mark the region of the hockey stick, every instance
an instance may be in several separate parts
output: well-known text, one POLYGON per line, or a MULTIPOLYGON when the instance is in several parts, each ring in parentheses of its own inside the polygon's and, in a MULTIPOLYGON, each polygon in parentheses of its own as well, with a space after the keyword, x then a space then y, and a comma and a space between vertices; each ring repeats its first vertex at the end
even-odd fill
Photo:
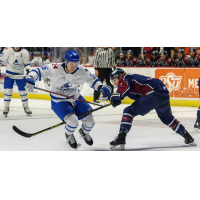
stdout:
POLYGON ((83 101, 81 102, 86 102, 90 104, 96 105, 102 107, 104 106, 95 103, 83 100, 72 97, 58 93, 47 90, 40 88, 34 87, 35 89, 50 93, 58 95, 69 98, 76 100, 83 101))
MULTIPOLYGON (((29 138, 33 136, 37 135, 52 129, 60 126, 64 124, 65 124, 65 122, 61 122, 61 123, 55 125, 48 128, 42 130, 35 133, 27 133, 22 131, 15 126, 15 125, 12 127, 15 132, 24 137, 29 138)), ((79 118, 92 113, 98 110, 102 109, 111 105, 113 104, 111 103, 110 103, 102 107, 100 107, 95 109, 82 114, 77 117, 79 118)))

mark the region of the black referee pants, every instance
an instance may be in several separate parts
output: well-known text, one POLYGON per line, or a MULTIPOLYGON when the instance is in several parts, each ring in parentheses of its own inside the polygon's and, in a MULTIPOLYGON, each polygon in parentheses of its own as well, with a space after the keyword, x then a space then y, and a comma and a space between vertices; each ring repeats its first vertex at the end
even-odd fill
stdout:
MULTIPOLYGON (((112 69, 110 68, 97 68, 96 71, 97 69, 99 74, 98 77, 103 84, 105 78, 106 80, 106 84, 112 88, 112 94, 113 92, 113 86, 110 81, 110 75, 112 71, 112 69)), ((99 92, 95 90, 94 91, 94 101, 98 100, 100 96, 100 92, 99 92)))

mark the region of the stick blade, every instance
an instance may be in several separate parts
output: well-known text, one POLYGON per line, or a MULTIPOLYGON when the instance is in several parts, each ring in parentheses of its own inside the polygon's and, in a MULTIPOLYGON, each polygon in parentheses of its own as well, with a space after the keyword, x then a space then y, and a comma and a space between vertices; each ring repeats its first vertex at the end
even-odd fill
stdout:
POLYGON ((28 134, 24 132, 19 129, 14 125, 12 126, 14 127, 12 127, 15 132, 24 137, 29 138, 33 135, 29 134, 28 134))

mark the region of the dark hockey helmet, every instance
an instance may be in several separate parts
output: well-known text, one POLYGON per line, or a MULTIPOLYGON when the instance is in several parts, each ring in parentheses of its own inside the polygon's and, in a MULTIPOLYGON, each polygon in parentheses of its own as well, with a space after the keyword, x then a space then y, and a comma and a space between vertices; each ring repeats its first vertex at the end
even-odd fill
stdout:
POLYGON ((160 55, 164 55, 167 56, 167 51, 162 51, 161 50, 160 55))
POLYGON ((133 54, 132 50, 128 50, 127 53, 128 54, 132 54, 133 56, 133 54))
POLYGON ((155 55, 156 57, 158 55, 158 51, 152 51, 151 54, 151 56, 155 55))
POLYGON ((189 51, 190 52, 195 52, 196 54, 196 48, 195 47, 191 47, 189 51))
POLYGON ((117 68, 113 71, 112 72, 110 76, 110 80, 113 85, 113 79, 115 78, 119 79, 119 76, 124 74, 125 73, 123 69, 119 68, 117 68))
POLYGON ((80 58, 77 52, 73 50, 68 50, 66 54, 65 53, 65 58, 67 62, 72 62, 76 63, 80 61, 80 58))
POLYGON ((143 50, 139 53, 142 54, 142 53, 145 54, 148 52, 145 50, 143 50))
POLYGON ((184 54, 185 53, 184 48, 180 48, 179 50, 178 48, 178 53, 180 53, 184 54))
POLYGON ((120 54, 124 54, 125 56, 125 51, 120 51, 120 54))

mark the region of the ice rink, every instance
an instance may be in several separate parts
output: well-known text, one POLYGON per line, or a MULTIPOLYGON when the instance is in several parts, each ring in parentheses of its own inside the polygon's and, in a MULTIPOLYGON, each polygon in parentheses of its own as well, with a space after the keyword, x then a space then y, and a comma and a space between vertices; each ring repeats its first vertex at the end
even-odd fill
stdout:
MULTIPOLYGON (((117 136, 123 111, 123 109, 128 105, 124 104, 114 108, 111 106, 95 112, 93 113, 96 124, 91 133, 94 143, 92 147, 88 146, 80 136, 78 132, 81 124, 80 120, 79 126, 74 135, 75 135, 77 142, 81 144, 78 150, 74 150, 69 147, 66 141, 64 131, 64 125, 30 138, 26 138, 19 135, 13 131, 12 126, 15 125, 23 131, 30 133, 36 132, 61 122, 61 121, 54 113, 51 109, 50 101, 46 100, 39 100, 29 99, 29 105, 32 112, 33 112, 32 117, 27 117, 24 112, 21 101, 20 99, 12 99, 9 114, 6 119, 3 115, 3 106, 0 108, 1 116, 0 118, 1 122, 0 147, 0 151, 79 151, 106 151, 111 149, 109 143, 117 136)), ((189 107, 172 107, 173 114, 186 128, 193 137, 197 146, 195 147, 191 147, 185 144, 183 138, 161 123, 157 116, 155 110, 143 117, 141 116, 134 118, 132 128, 127 137, 126 150, 131 151, 200 151, 200 132, 194 132, 193 128, 196 118, 197 108, 189 107)), ((1 97, 2 105, 3 105, 3 99, 1 97)))

